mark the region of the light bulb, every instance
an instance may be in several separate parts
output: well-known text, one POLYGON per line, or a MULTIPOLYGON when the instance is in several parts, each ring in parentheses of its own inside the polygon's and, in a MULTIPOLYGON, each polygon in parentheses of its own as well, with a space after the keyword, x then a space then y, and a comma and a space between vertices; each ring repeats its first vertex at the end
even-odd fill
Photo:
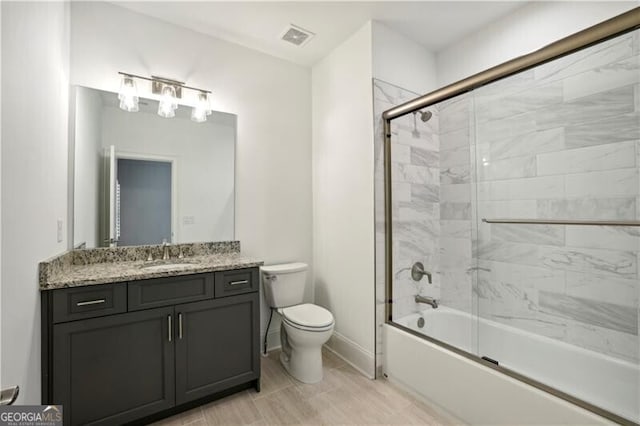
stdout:
POLYGON ((120 101, 119 107, 124 110, 130 112, 136 112, 139 110, 138 101, 137 90, 135 82, 133 78, 125 75, 122 79, 119 93, 118 98, 120 101))
POLYGON ((191 116, 191 120, 198 123, 207 121, 207 116, 212 113, 209 102, 208 93, 201 92, 198 96, 198 100, 197 105, 193 107, 191 116))
POLYGON ((175 115, 175 110, 178 106, 176 96, 176 92, 174 87, 170 85, 166 85, 162 88, 161 97, 158 109, 158 115, 159 115, 165 118, 173 118, 175 115))

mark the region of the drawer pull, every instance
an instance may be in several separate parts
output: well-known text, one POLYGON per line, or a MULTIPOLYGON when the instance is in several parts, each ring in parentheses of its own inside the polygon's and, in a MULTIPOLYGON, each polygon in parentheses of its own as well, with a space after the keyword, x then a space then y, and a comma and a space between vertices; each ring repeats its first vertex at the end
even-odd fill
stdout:
POLYGON ((243 280, 239 281, 233 281, 228 284, 231 286, 239 285, 248 284, 248 280, 243 280))
POLYGON ((167 316, 168 324, 168 341, 171 342, 172 340, 172 316, 170 315, 167 316))
POLYGON ((104 299, 97 299, 95 300, 94 300, 79 302, 76 303, 77 306, 86 306, 91 305, 102 304, 106 302, 106 300, 104 299))
POLYGON ((182 339, 183 337, 183 328, 182 313, 179 313, 178 316, 178 335, 179 339, 182 339))

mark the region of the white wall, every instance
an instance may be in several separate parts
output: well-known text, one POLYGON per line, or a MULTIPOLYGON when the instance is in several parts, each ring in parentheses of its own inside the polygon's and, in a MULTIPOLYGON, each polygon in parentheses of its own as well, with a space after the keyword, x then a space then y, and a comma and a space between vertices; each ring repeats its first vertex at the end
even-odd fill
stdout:
POLYGON ((498 20, 489 26, 438 52, 436 57, 439 87, 452 83, 516 57, 532 52, 546 45, 638 6, 636 1, 619 2, 611 1, 585 2, 579 0, 570 2, 533 2, 498 20))
POLYGON ((89 248, 97 247, 99 231, 98 223, 99 201, 99 192, 100 154, 102 134, 102 101, 99 93, 79 87, 76 93, 75 118, 75 133, 74 148, 75 152, 74 173, 74 225, 73 246, 83 243, 89 248))
POLYGON ((336 318, 335 335, 330 344, 334 349, 369 375, 374 376, 374 253, 373 164, 372 45, 370 21, 312 68, 313 156, 313 201, 315 288, 316 303, 328 308, 336 318))
MULTIPOLYGON (((143 75, 160 75, 186 81, 189 85, 211 89, 214 109, 238 115, 236 162, 236 237, 241 243, 243 252, 271 264, 296 260, 311 263, 312 238, 311 191, 311 132, 310 69, 264 54, 132 12, 111 4, 91 2, 73 2, 71 6, 71 83, 116 92, 119 87, 118 70, 143 75)), ((311 276, 308 281, 308 301, 312 297, 311 276)), ((263 327, 265 327, 267 310, 263 304, 263 327)))
POLYGON ((4 386, 18 384, 21 388, 18 404, 40 404, 40 295, 38 289, 38 262, 66 249, 67 241, 57 242, 56 220, 67 218, 68 90, 68 16, 68 4, 57 2, 2 2, 2 110, 1 183, 2 246, 1 333, 2 365, 0 369, 4 386))
POLYGON ((372 41, 373 77, 420 94, 425 94, 437 88, 436 64, 435 55, 423 46, 377 21, 372 21, 372 41))

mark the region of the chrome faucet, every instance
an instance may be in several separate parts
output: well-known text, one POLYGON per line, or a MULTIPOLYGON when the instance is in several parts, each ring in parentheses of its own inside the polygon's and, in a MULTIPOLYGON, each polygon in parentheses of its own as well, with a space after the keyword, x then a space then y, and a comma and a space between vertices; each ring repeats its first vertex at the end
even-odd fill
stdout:
POLYGON ((436 299, 430 297, 418 295, 416 295, 414 301, 415 299, 415 303, 423 303, 431 305, 433 309, 437 309, 438 308, 438 304, 436 299))
POLYGON ((162 244, 163 250, 163 260, 169 260, 170 258, 170 253, 169 249, 170 247, 170 243, 168 243, 166 239, 164 239, 162 244))

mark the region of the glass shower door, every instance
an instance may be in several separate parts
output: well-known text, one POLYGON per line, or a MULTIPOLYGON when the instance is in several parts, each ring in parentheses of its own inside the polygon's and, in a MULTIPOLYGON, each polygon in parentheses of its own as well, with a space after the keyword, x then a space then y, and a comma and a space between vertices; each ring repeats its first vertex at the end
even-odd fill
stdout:
POLYGON ((632 421, 640 421, 638 383, 639 344, 638 339, 638 260, 640 253, 640 227, 584 224, 579 221, 631 221, 640 219, 639 165, 640 151, 640 69, 637 42, 640 32, 634 31, 475 90, 475 165, 477 169, 477 246, 478 354, 495 360, 504 367, 632 421))
POLYGON ((476 260, 473 254, 475 179, 474 164, 471 160, 473 145, 473 98, 469 93, 391 120, 392 222, 393 261, 392 276, 392 319, 394 323, 421 335, 465 352, 477 354, 477 328, 475 300, 473 290, 476 274, 476 260), (430 275, 431 283, 427 274, 415 273, 420 268, 430 275))

